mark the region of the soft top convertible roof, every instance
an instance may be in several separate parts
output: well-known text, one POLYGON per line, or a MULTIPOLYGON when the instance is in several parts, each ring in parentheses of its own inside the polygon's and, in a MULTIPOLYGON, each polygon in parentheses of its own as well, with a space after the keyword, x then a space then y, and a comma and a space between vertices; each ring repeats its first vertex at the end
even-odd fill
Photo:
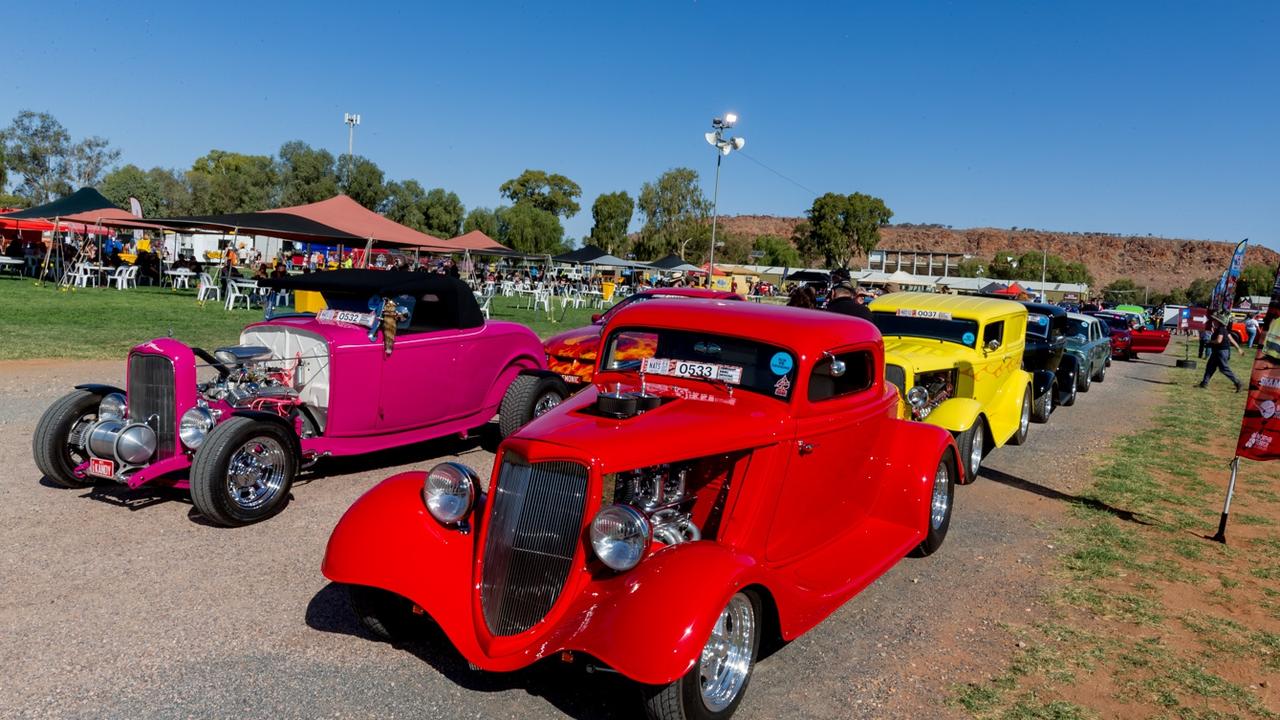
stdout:
POLYGON ((391 297, 399 295, 410 295, 417 300, 411 325, 416 328, 467 328, 483 326, 484 319, 471 288, 460 280, 444 275, 415 272, 362 269, 347 269, 313 273, 258 281, 260 286, 290 290, 316 291, 322 293, 328 302, 329 298, 364 301, 373 296, 391 297))

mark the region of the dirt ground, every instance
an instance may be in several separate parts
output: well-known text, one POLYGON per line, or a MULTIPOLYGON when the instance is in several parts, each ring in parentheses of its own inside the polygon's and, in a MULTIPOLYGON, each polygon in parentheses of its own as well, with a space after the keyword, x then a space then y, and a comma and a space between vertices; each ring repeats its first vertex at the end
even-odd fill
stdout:
MULTIPOLYGON (((488 475, 493 456, 476 441, 444 440, 417 449, 326 465, 295 488, 289 508, 268 522, 233 530, 205 525, 182 493, 125 492, 113 487, 67 491, 43 484, 30 456, 30 435, 43 409, 77 382, 121 382, 123 362, 0 362, 0 655, 7 660, 0 678, 0 717, 261 718, 324 717, 639 717, 634 688, 618 677, 585 673, 552 661, 508 676, 476 673, 436 634, 402 649, 372 641, 358 631, 341 593, 318 572, 325 541, 342 512, 363 492, 391 473, 455 457, 488 475)), ((1113 435, 1147 422, 1155 401, 1152 388, 1172 372, 1173 357, 1117 364, 1074 407, 1058 409, 1049 425, 1033 425, 1028 446, 995 450, 976 484, 959 488, 947 546, 929 559, 907 559, 813 630, 760 662, 738 717, 875 718, 960 717, 942 701, 957 684, 984 681, 1008 659, 1010 638, 999 625, 1036 616, 1047 580, 1043 574, 1059 551, 1052 540, 1068 501, 1088 483, 1091 462, 1113 435)))

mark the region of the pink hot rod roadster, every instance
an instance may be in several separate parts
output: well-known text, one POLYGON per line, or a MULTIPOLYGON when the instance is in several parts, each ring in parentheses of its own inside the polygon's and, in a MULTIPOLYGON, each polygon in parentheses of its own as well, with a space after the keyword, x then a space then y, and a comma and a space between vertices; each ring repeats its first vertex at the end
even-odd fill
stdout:
POLYGON ((489 422, 497 412, 504 435, 558 404, 569 393, 559 377, 546 371, 544 351, 536 335, 521 324, 485 321, 471 290, 457 279, 419 273, 341 270, 270 281, 276 289, 320 291, 328 307, 321 312, 273 317, 244 329, 239 344, 209 352, 168 338, 136 345, 128 355, 127 388, 81 384, 46 410, 32 439, 35 464, 52 483, 75 488, 110 479, 135 488, 151 482, 189 489, 194 505, 210 522, 230 526, 262 520, 283 508, 298 471, 323 457, 363 454, 471 430, 489 422))
POLYGON ((911 551, 925 556, 940 548, 950 524, 954 485, 963 472, 951 435, 940 427, 897 419, 898 391, 884 380, 883 340, 873 324, 840 315, 738 302, 653 300, 622 309, 607 323, 592 385, 506 439, 500 447, 486 495, 474 471, 456 462, 390 477, 357 500, 333 531, 322 567, 327 578, 348 586, 354 611, 366 628, 385 639, 411 630, 419 615, 430 616, 471 664, 489 671, 512 671, 551 655, 613 670, 641 684, 649 716, 660 718, 728 718, 740 704, 762 641, 789 640, 810 629, 911 551))

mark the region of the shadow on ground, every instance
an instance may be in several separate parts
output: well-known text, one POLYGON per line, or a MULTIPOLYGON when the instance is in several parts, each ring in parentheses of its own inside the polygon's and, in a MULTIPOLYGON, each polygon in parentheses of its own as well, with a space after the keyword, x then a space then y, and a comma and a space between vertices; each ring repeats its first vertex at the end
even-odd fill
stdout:
MULTIPOLYGON (((438 626, 423 615, 420 629, 412 640, 394 644, 397 649, 410 653, 455 684, 469 691, 486 693, 519 690, 543 699, 564 713, 575 718, 642 718, 642 698, 639 686, 612 672, 587 673, 583 662, 564 663, 557 658, 548 658, 522 670, 506 673, 495 673, 473 670, 438 626)), ((369 642, 378 642, 364 631, 350 609, 345 588, 337 583, 330 583, 314 595, 306 608, 305 621, 309 627, 324 632, 355 636, 369 642)))
POLYGON ((1069 494, 992 468, 982 467, 977 476, 1017 489, 1029 492, 1048 499, 1061 501, 1091 509, 1106 512, 1121 520, 1143 525, 1153 524, 1137 516, 1131 511, 1115 507, 1094 498, 1083 497, 1069 494))

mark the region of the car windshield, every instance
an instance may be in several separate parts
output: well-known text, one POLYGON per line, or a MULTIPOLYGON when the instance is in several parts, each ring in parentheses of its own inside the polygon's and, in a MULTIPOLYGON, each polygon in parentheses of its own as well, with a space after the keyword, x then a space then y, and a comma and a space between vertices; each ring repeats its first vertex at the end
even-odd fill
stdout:
POLYGON ((796 380, 797 368, 796 356, 786 349, 770 344, 746 339, 687 330, 622 328, 613 332, 606 341, 602 368, 606 370, 645 372, 648 384, 662 384, 665 377, 704 379, 718 384, 722 383, 788 401, 796 380))
POLYGON ((1050 317, 1048 316, 1036 313, 1028 313, 1028 335, 1044 338, 1048 338, 1050 329, 1050 317))
POLYGON ((944 317, 926 317, 902 314, 909 310, 900 310, 896 313, 886 312, 873 312, 873 321, 883 336, 895 336, 918 337, 947 341, 973 348, 977 342, 978 322, 971 320, 951 318, 949 314, 944 317))
POLYGON ((1112 329, 1119 330, 1128 330, 1130 327, 1128 320, 1124 318, 1113 316, 1100 316, 1100 318, 1108 324, 1112 329))
POLYGON ((1067 323, 1067 335, 1079 335, 1088 338, 1089 334, 1089 321, 1081 319, 1068 318, 1067 323))

